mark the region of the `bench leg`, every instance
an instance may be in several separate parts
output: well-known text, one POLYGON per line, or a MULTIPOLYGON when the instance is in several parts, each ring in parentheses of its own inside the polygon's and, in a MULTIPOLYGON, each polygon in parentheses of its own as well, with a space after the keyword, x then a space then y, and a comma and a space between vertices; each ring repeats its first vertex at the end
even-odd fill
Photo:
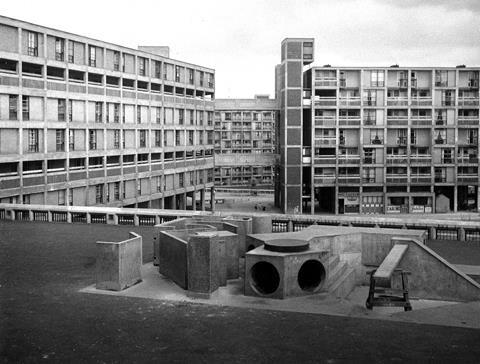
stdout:
POLYGON ((411 311, 412 309, 412 307, 409 300, 409 292, 408 279, 408 275, 405 271, 401 273, 402 279, 403 297, 405 302, 404 311, 411 311))
POLYGON ((369 294, 366 303, 366 308, 370 310, 374 309, 373 308, 374 297, 375 289, 375 280, 373 276, 374 272, 375 274, 375 269, 374 271, 370 272, 370 279, 369 294))

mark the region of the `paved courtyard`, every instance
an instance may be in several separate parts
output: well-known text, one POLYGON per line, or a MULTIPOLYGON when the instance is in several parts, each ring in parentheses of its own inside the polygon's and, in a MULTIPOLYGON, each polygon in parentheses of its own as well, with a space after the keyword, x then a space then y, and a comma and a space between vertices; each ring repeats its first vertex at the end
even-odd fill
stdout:
MULTIPOLYGON (((152 228, 142 227, 57 224, 21 222, 0 222, 0 357, 3 362, 13 363, 46 362, 87 362, 91 363, 150 362, 342 362, 477 362, 480 355, 480 330, 467 328, 315 314, 197 304, 189 302, 179 302, 81 293, 80 290, 94 283, 95 253, 95 240, 123 240, 132 230, 144 236, 144 257, 151 257, 152 228)), ((479 249, 474 246, 464 246, 464 253, 457 253, 455 264, 480 264, 472 254, 479 249)))

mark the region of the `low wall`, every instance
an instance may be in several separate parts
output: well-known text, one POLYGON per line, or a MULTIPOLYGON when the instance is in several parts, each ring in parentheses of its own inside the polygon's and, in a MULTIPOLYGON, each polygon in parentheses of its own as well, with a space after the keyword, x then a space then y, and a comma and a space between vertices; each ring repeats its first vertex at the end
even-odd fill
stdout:
POLYGON ((158 258, 159 264, 159 272, 173 281, 183 289, 187 289, 187 242, 166 231, 162 231, 160 234, 161 244, 159 244, 159 254, 158 258))

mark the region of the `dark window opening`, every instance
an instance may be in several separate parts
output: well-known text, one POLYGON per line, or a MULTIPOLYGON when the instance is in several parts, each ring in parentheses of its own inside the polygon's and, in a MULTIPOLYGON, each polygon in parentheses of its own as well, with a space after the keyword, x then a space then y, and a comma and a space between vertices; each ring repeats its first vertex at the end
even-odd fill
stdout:
POLYGON ((151 83, 151 91, 156 92, 161 92, 161 84, 153 83, 151 83))
POLYGON ((69 80, 71 81, 84 82, 84 77, 85 73, 80 71, 73 70, 69 70, 69 80))
POLYGON ((131 88, 133 89, 135 85, 135 81, 131 79, 128 79, 124 78, 123 77, 122 82, 123 87, 127 88, 131 88))
POLYGON ((107 86, 113 86, 118 87, 119 85, 119 79, 118 77, 110 76, 106 76, 106 82, 107 86))
POLYGON ((70 159, 69 162, 70 170, 75 169, 84 169, 85 167, 85 158, 72 158, 74 159, 70 159))
POLYGON ((17 174, 18 170, 18 162, 13 162, 9 163, 0 163, 0 174, 4 175, 7 174, 17 174))
POLYGON ((24 161, 23 164, 23 171, 24 173, 29 172, 41 172, 43 168, 43 161, 39 160, 35 161, 24 161))
POLYGON ((137 88, 140 90, 148 91, 148 83, 144 81, 137 81, 137 88))
POLYGON ((88 73, 88 82, 91 83, 102 84, 103 79, 103 75, 92 73, 88 73))
POLYGON ((2 58, 0 58, 0 71, 15 72, 16 72, 17 68, 17 61, 10 60, 2 58))
POLYGON ((22 62, 22 74, 24 74, 42 76, 42 72, 43 66, 39 64, 28 63, 26 62, 22 62))
POLYGON ((59 68, 57 67, 47 66, 47 78, 62 79, 63 81, 65 73, 65 69, 59 68))

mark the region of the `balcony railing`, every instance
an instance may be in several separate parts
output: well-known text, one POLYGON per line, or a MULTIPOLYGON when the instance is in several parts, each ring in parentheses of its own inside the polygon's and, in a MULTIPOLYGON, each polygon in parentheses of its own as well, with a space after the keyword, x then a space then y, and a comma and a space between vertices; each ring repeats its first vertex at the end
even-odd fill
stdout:
POLYGON ((384 142, 383 138, 381 138, 377 136, 375 137, 370 139, 370 144, 377 145, 382 145, 384 142))
POLYGON ((360 180, 361 180, 359 175, 339 175, 337 178, 338 184, 360 184, 360 180))
POLYGON ((408 159, 407 155, 387 155, 387 156, 386 160, 387 164, 406 164, 408 163, 408 159))
POLYGON ((432 123, 432 115, 412 115, 411 118, 411 124, 414 125, 430 126, 432 123))
POLYGON ((458 174, 457 176, 457 180, 458 182, 469 183, 474 183, 478 182, 479 176, 478 178, 478 174, 458 174))
POLYGON ((314 142, 316 147, 317 146, 332 145, 336 145, 336 137, 324 137, 320 138, 315 138, 314 142))
POLYGON ((457 121, 458 125, 470 125, 474 126, 479 125, 479 116, 477 115, 469 116, 471 115, 459 115, 457 121))
POLYGON ((411 155, 410 158, 410 163, 413 164, 430 164, 432 159, 432 156, 430 155, 411 155))
POLYGON ((332 164, 332 165, 336 164, 336 156, 321 156, 315 155, 314 160, 315 164, 332 164))
POLYGON ((335 126, 336 124, 336 117, 334 116, 315 116, 315 125, 322 126, 335 126))
POLYGON ((405 175, 399 174, 387 174, 386 179, 387 183, 407 183, 408 181, 408 177, 405 173, 405 175))
POLYGON ((338 158, 338 163, 341 164, 356 164, 356 165, 360 164, 360 156, 358 155, 339 155, 338 158))
POLYGON ((387 100, 387 105, 390 106, 407 106, 408 104, 408 97, 388 97, 387 100))
POLYGON ((335 174, 325 174, 323 175, 315 175, 314 178, 314 184, 327 184, 331 185, 335 184, 336 178, 335 174))
POLYGON ((431 96, 427 96, 425 97, 412 97, 411 100, 411 105, 414 106, 428 106, 432 105, 432 98, 431 96))
POLYGON ((353 115, 351 116, 339 116, 339 125, 355 126, 360 125, 361 119, 360 115, 353 115))
POLYGON ((431 174, 415 174, 410 176, 411 183, 431 183, 431 174))
POLYGON ((395 126, 402 125, 407 125, 408 123, 408 115, 387 115, 387 125, 391 125, 395 126))
POLYGON ((479 104, 479 98, 477 97, 460 97, 458 100, 458 106, 478 106, 479 104))
POLYGON ((466 156, 468 157, 458 157, 458 163, 461 164, 478 164, 479 162, 479 161, 478 157, 466 156))
POLYGON ((340 97, 339 102, 340 105, 345 106, 360 106, 361 102, 361 98, 359 97, 345 97, 347 98, 340 97))
POLYGON ((321 78, 315 78, 315 86, 318 87, 336 87, 338 82, 336 77, 323 77, 321 78))
POLYGON ((315 106, 336 106, 336 101, 337 101, 336 97, 315 97, 314 100, 315 106))

